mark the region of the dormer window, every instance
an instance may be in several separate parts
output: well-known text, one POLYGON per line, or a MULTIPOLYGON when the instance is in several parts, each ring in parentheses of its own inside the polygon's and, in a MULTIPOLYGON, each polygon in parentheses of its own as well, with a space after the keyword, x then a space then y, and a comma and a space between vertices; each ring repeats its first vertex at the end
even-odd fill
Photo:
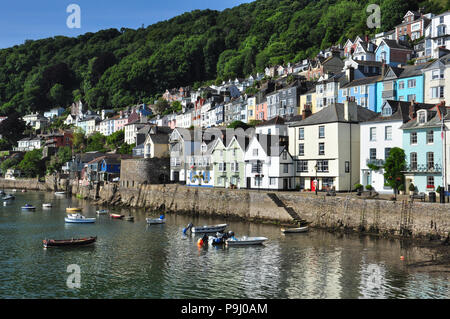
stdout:
POLYGON ((382 112, 382 116, 386 117, 391 116, 392 116, 392 108, 388 105, 387 104, 383 107, 382 112))
POLYGON ((422 112, 418 112, 418 122, 419 124, 423 124, 426 123, 426 111, 420 111, 422 112))

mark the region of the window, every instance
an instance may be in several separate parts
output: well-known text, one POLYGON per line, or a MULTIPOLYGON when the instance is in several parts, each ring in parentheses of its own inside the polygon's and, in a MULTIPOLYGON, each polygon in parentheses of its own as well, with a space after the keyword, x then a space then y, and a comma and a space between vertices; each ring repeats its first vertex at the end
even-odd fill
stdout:
POLYGON ((283 160, 287 160, 287 152, 285 152, 287 151, 283 152, 282 158, 283 160))
POLYGON ((417 153, 413 152, 414 153, 410 153, 410 164, 411 168, 409 169, 413 170, 417 170, 417 153))
POLYGON ((268 129, 268 135, 271 135, 271 129, 268 129))
POLYGON ((289 164, 283 164, 283 173, 288 174, 289 172, 289 164))
POLYGON ((424 112, 419 112, 418 115, 418 120, 419 124, 424 124, 426 121, 426 113, 424 112))
POLYGON ((261 173, 261 163, 259 162, 255 162, 257 163, 252 163, 252 173, 261 173))
POLYGON ((399 84, 399 89, 404 89, 405 83, 404 81, 400 81, 399 84))
POLYGON ((434 176, 428 176, 427 179, 427 188, 434 189, 435 186, 434 181, 434 176))
POLYGON ((270 185, 276 185, 276 180, 278 179, 271 177, 270 177, 269 181, 270 185))
POLYGON ((370 141, 376 141, 376 129, 377 128, 374 127, 370 128, 370 141))
POLYGON ((360 89, 361 94, 366 94, 366 86, 361 86, 360 89))
POLYGON ((443 98, 444 96, 444 87, 442 86, 438 86, 440 87, 435 87, 431 88, 431 97, 434 98, 443 98))
POLYGON ((427 131, 427 144, 431 144, 434 143, 434 132, 432 131, 427 131))
POLYGON ((417 132, 411 132, 410 135, 410 142, 411 146, 413 144, 417 144, 417 132))
POLYGON ((414 94, 409 95, 407 97, 409 102, 414 101, 416 101, 416 95, 414 94))
POLYGON ((262 183, 261 184, 262 178, 260 177, 255 177, 255 186, 260 187, 262 183))
POLYGON ((389 105, 385 105, 385 107, 383 107, 382 111, 382 115, 385 116, 391 116, 392 114, 392 109, 389 105))
POLYGON ((324 143, 319 143, 319 155, 325 155, 325 148, 324 150, 325 146, 324 143))
POLYGON ((385 129, 385 140, 389 141, 392 140, 392 126, 386 126, 385 129))
POLYGON ((391 149, 392 148, 385 148, 385 160, 389 157, 391 149))
POLYGON ((304 156, 304 144, 302 143, 300 144, 299 145, 299 150, 298 155, 300 156, 304 156))
POLYGON ((328 172, 328 160, 323 160, 325 161, 317 161, 317 171, 320 172, 328 172))
POLYGON ((350 163, 351 162, 347 161, 345 163, 345 173, 350 173, 350 163))
POLYGON ((253 149, 253 156, 258 156, 258 149, 253 149))
POLYGON ((323 126, 319 126, 319 138, 325 138, 325 127, 323 126))
POLYGON ((434 167, 434 153, 432 152, 427 152, 427 168, 429 169, 433 169, 434 167))
POLYGON ((376 148, 371 148, 369 152, 370 152, 370 160, 376 160, 377 157, 376 152, 376 148))
POLYGON ((298 161, 297 164, 297 172, 308 172, 308 161, 298 161))
POLYGON ((416 80, 414 79, 410 79, 412 80, 408 80, 408 88, 415 88, 416 86, 416 80))
POLYGON ((444 70, 438 69, 432 71, 432 80, 440 79, 444 79, 444 70))

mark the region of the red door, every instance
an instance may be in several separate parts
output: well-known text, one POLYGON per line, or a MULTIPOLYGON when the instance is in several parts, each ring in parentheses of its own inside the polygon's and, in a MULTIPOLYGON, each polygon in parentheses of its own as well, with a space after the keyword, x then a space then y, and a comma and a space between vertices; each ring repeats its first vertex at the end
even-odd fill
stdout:
POLYGON ((311 179, 311 191, 314 192, 315 192, 315 180, 313 179, 311 179))

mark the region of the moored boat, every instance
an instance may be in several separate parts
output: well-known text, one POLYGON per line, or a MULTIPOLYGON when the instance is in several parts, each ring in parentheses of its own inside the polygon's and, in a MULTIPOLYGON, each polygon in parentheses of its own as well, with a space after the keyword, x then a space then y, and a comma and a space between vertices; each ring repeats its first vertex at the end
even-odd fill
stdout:
POLYGON ((51 208, 52 206, 52 204, 50 203, 45 203, 41 206, 43 206, 43 208, 51 208))
POLYGON ((68 223, 95 223, 96 219, 97 218, 88 218, 78 213, 76 214, 70 214, 66 217, 65 218, 65 222, 68 223))
POLYGON ((166 222, 165 215, 160 215, 160 217, 156 219, 150 218, 146 218, 147 224, 164 224, 166 222))
POLYGON ((109 213, 109 210, 103 209, 102 210, 98 210, 96 211, 97 215, 104 215, 109 213))
POLYGON ((78 212, 82 211, 82 208, 76 207, 68 207, 67 209, 66 207, 66 212, 78 212))
POLYGON ((119 214, 111 213, 110 216, 111 218, 116 219, 121 219, 126 216, 124 215, 119 214))
POLYGON ((2 199, 6 201, 9 200, 14 200, 15 198, 15 196, 10 194, 8 195, 7 195, 2 199))
POLYGON ((265 241, 269 239, 265 237, 251 237, 243 236, 245 237, 237 238, 233 237, 226 240, 226 245, 231 246, 251 245, 261 245, 265 241))
POLYGON ((37 208, 29 204, 25 204, 27 205, 21 207, 22 210, 34 210, 37 208))
POLYGON ((223 232, 228 225, 226 224, 217 224, 219 225, 214 225, 196 226, 192 226, 192 233, 215 233, 219 232, 219 233, 223 232))
POLYGON ((43 242, 44 248, 51 247, 58 247, 79 246, 86 246, 95 243, 97 239, 96 235, 95 237, 91 237, 78 239, 56 240, 49 239, 43 240, 43 242))
POLYGON ((55 195, 64 195, 67 193, 63 191, 58 191, 60 192, 55 192, 55 195))
POLYGON ((123 218, 127 221, 134 221, 134 216, 133 216, 130 215, 123 218))
POLYGON ((303 233, 308 232, 309 228, 308 226, 304 226, 306 227, 290 228, 281 228, 281 231, 286 234, 287 233, 303 233))

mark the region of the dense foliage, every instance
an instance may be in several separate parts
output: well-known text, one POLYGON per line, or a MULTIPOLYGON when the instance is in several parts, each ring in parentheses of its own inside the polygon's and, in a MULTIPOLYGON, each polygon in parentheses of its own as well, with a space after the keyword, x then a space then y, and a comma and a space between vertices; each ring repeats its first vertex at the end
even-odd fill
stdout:
POLYGON ((259 0, 222 11, 196 10, 153 25, 135 30, 126 28, 104 30, 94 33, 87 33, 76 38, 58 36, 36 41, 27 40, 24 44, 0 51, 0 113, 7 114, 14 110, 22 114, 32 111, 44 111, 56 106, 65 107, 75 100, 84 99, 90 108, 117 108, 140 102, 149 103, 167 88, 189 85, 196 87, 204 81, 219 81, 233 77, 241 77, 263 70, 266 66, 295 61, 315 55, 318 51, 338 42, 343 43, 347 38, 389 30, 400 22, 407 10, 417 10, 419 6, 438 14, 448 8, 448 0, 357 0, 259 0), (382 17, 381 28, 377 30, 367 28, 366 21, 369 15, 366 11, 368 3, 380 3, 382 17))
POLYGON ((400 185, 404 184, 404 173, 403 173, 406 169, 406 156, 404 150, 397 147, 395 147, 390 150, 389 155, 385 162, 384 167, 383 167, 385 171, 384 175, 386 182, 386 186, 391 187, 394 191, 395 196, 400 185))

